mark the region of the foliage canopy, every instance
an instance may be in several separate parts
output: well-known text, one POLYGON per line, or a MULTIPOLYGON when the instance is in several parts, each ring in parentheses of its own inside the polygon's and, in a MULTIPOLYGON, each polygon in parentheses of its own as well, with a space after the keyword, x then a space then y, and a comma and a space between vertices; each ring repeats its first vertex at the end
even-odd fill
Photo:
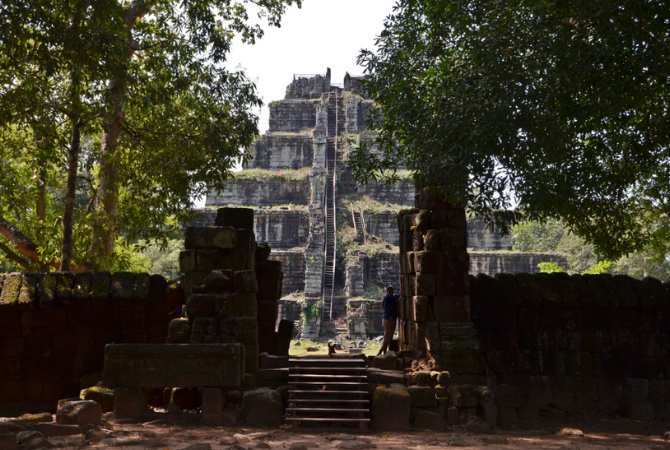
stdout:
POLYGON ((350 157, 359 180, 384 178, 385 171, 394 170, 402 159, 414 173, 417 181, 428 186, 444 186, 448 198, 455 203, 466 204, 477 214, 505 229, 525 216, 525 220, 561 219, 569 229, 595 245, 600 254, 612 259, 640 248, 657 234, 667 235, 670 206, 670 60, 667 56, 670 45, 670 6, 667 1, 637 0, 581 0, 566 2, 547 0, 398 0, 373 51, 363 50, 358 61, 366 67, 365 89, 379 103, 379 141, 382 153, 370 154, 362 147, 350 157))

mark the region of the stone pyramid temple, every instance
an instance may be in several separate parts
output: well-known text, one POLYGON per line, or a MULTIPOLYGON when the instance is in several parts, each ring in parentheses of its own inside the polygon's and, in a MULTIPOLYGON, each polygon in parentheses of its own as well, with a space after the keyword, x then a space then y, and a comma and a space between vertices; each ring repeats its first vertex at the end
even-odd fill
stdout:
MULTIPOLYGON (((349 152, 361 143, 372 143, 376 135, 369 120, 376 104, 360 89, 359 78, 346 75, 342 84, 332 83, 330 68, 325 74, 296 75, 287 87, 284 99, 270 102, 269 130, 253 143, 253 158, 247 167, 236 173, 223 192, 210 191, 206 201, 206 208, 200 211, 193 224, 204 226, 213 224, 217 208, 225 206, 247 206, 255 209, 254 231, 257 243, 267 242, 272 249, 271 259, 282 261, 284 276, 280 317, 294 320, 299 315, 303 301, 321 301, 322 328, 364 305, 370 322, 366 330, 349 330, 350 334, 363 336, 381 331, 381 320, 375 317, 369 300, 381 300, 383 286, 399 284, 399 235, 396 219, 398 211, 414 207, 414 184, 404 167, 399 167, 400 181, 390 188, 381 183, 357 184, 347 164, 349 152)), ((468 241, 471 273, 498 273, 537 272, 537 263, 547 261, 565 263, 558 255, 512 253, 511 238, 486 229, 482 221, 471 218, 468 222, 468 241)))

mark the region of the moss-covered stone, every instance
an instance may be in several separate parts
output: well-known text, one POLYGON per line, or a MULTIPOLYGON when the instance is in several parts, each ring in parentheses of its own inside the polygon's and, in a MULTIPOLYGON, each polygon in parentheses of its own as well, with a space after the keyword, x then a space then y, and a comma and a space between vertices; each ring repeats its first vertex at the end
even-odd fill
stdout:
POLYGON ((6 276, 0 296, 0 306, 9 306, 16 305, 18 300, 19 295, 22 282, 22 275, 18 273, 13 273, 6 276))
POLYGON ((81 390, 80 395, 81 400, 91 400, 96 402, 100 404, 102 408, 103 412, 113 411, 114 401, 114 391, 103 387, 94 386, 86 389, 81 390))
POLYGON ((148 300, 150 292, 150 275, 147 273, 139 273, 135 275, 134 284, 133 299, 137 301, 143 301, 148 300))
POLYGON ((399 384, 393 384, 389 387, 377 387, 373 394, 371 409, 372 421, 372 427, 378 431, 407 431, 410 427, 411 396, 405 387, 399 384))
POLYGON ((92 285, 92 273, 87 271, 76 273, 72 291, 73 299, 77 302, 84 302, 89 300, 91 295, 92 285))
POLYGON ((38 299, 37 295, 38 283, 41 275, 34 273, 28 273, 23 276, 21 287, 18 299, 19 306, 30 307, 35 307, 38 299))
POLYGON ((106 271, 99 272, 94 272, 92 275, 91 298, 93 304, 106 304, 109 302, 111 285, 111 273, 106 271))
POLYGON ((53 417, 51 413, 45 412, 44 413, 28 414, 24 414, 20 416, 15 420, 16 422, 31 423, 47 423, 53 421, 53 417))
POLYGON ((135 275, 131 272, 120 271, 113 274, 111 280, 111 292, 112 300, 116 302, 123 302, 132 300, 133 296, 133 286, 135 275))
POLYGON ((66 306, 70 306, 72 302, 72 289, 74 285, 74 275, 70 272, 62 272, 58 274, 58 278, 56 294, 56 300, 59 305, 66 306))
POLYGON ((58 282, 58 278, 56 273, 52 272, 45 275, 42 279, 39 285, 39 298, 40 308, 47 308, 53 306, 56 298, 56 291, 58 282))

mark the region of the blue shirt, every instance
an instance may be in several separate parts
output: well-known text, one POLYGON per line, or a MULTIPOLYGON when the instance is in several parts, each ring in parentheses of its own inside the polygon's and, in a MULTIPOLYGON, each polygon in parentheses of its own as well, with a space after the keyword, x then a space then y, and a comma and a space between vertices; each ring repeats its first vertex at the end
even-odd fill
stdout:
POLYGON ((388 295, 388 294, 384 296, 382 307, 383 305, 383 319, 397 319, 397 301, 400 295, 388 295))

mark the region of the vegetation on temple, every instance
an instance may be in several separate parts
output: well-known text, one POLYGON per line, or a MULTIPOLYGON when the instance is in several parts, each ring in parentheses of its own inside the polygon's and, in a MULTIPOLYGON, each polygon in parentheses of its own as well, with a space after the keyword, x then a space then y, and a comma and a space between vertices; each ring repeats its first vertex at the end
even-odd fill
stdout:
POLYGON ((233 39, 238 36, 247 44, 262 36, 264 31, 250 19, 246 6, 253 4, 260 18, 277 27, 287 7, 302 0, 173 1, 163 2, 104 0, 95 2, 28 0, 5 3, 0 12, 0 181, 0 250, 11 266, 29 269, 77 270, 85 266, 117 270, 125 267, 123 254, 139 239, 169 243, 181 221, 188 220, 194 199, 203 196, 209 188, 221 188, 233 168, 250 157, 249 147, 257 133, 257 117, 250 111, 261 104, 254 84, 240 72, 227 71, 224 64, 233 39))
POLYGON ((440 0, 399 0, 373 51, 363 51, 358 59, 367 69, 363 86, 379 105, 381 154, 368 153, 363 146, 349 156, 358 180, 388 179, 402 159, 423 186, 442 186, 450 203, 467 204, 474 213, 503 229, 521 220, 561 219, 566 228, 592 245, 602 257, 613 259, 643 248, 651 242, 668 254, 670 163, 670 128, 668 123, 670 64, 666 54, 670 39, 667 29, 667 6, 662 2, 628 0, 559 2, 544 0, 484 1, 440 0))

